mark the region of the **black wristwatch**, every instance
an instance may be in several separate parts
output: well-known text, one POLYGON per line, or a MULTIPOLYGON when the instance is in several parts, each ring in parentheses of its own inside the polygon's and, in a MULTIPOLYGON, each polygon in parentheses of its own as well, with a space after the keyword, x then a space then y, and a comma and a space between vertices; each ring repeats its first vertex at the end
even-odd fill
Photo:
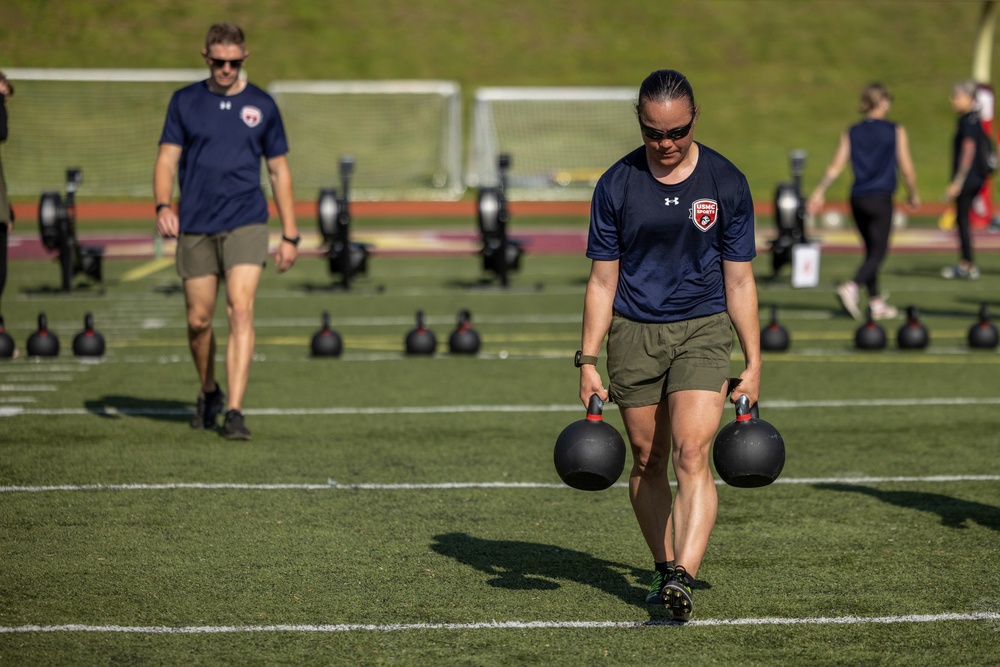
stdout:
POLYGON ((281 239, 286 242, 293 244, 297 247, 301 240, 301 235, 297 235, 295 238, 291 238, 282 234, 281 239))
POLYGON ((581 350, 578 350, 575 355, 574 361, 574 365, 578 368, 584 365, 592 365, 596 366, 598 362, 598 356, 583 355, 581 350))

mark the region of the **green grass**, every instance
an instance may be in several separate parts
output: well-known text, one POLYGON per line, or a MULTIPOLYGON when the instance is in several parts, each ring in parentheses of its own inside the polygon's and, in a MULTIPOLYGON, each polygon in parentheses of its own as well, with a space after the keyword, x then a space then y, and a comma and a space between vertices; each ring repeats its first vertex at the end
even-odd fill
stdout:
MULTIPOLYGON (((639 0, 621 0, 611 9, 601 0, 514 3, 489 0, 470 4, 444 0, 374 0, 363 3, 318 4, 309 0, 230 2, 221 7, 191 0, 136 2, 7 1, 0 29, 4 67, 202 67, 198 54, 207 26, 216 20, 233 19, 246 27, 252 56, 247 66, 253 80, 264 85, 277 79, 442 79, 458 81, 468 102, 478 87, 504 85, 636 86, 650 71, 669 66, 689 75, 702 108, 697 138, 722 151, 746 172, 757 200, 771 199, 776 182, 788 178, 788 151, 802 147, 810 155, 804 184, 811 189, 832 155, 838 133, 856 119, 855 102, 862 86, 873 80, 883 81, 895 95, 892 116, 908 128, 924 201, 937 201, 946 185, 954 117, 947 100, 952 82, 971 76, 972 45, 983 4, 977 0, 950 1, 844 0, 829 2, 790 0, 685 0, 657 4, 639 0)), ((845 175, 829 192, 829 201, 844 200, 850 181, 845 175)), ((12 101, 13 123, 28 87, 12 101)))
MULTIPOLYGON (((664 612, 641 604, 651 565, 622 487, 590 494, 561 487, 552 466, 552 443, 564 425, 583 416, 570 359, 577 346, 586 259, 528 255, 510 290, 469 289, 481 276, 475 258, 375 259, 351 295, 323 290, 330 281, 322 261, 306 257, 284 277, 267 272, 258 301, 258 353, 245 406, 254 441, 236 444, 186 426, 196 390, 172 268, 132 282, 122 277, 139 262, 108 261, 106 286, 57 295, 58 269, 52 262, 17 261, 3 300, 7 327, 21 346, 42 310, 65 347, 60 359, 0 363, 0 410, 24 412, 0 418, 0 486, 89 488, 2 493, 0 507, 5 556, 0 562, 0 626, 175 628, 362 625, 375 627, 196 634, 64 631, 0 633, 0 662, 7 664, 418 664, 513 665, 646 664, 686 657, 696 664, 994 664, 996 655, 1000 581, 994 562, 1000 510, 995 480, 931 481, 930 476, 996 475, 996 352, 967 352, 963 338, 981 301, 999 311, 1000 259, 984 254, 980 282, 945 282, 934 276, 945 255, 894 255, 883 277, 896 305, 918 304, 933 341, 925 352, 857 353, 850 344, 857 324, 838 312, 831 288, 857 264, 855 254, 825 254, 819 290, 792 290, 785 280, 760 282, 761 304, 775 304, 794 341, 788 353, 766 353, 761 415, 781 430, 789 452, 781 483, 757 491, 720 487, 720 513, 695 595, 697 621, 746 623, 663 627, 664 612), (484 342, 479 357, 405 358, 401 346, 419 308, 443 342, 465 306, 484 342), (101 363, 78 361, 65 352, 89 310, 109 343, 101 363), (312 360, 307 347, 325 309, 345 341, 342 359, 312 360), (849 622, 849 618, 992 613, 984 620, 878 623, 849 622), (534 487, 393 488, 392 484, 535 483, 534 487), (494 623, 649 623, 653 625, 531 627, 477 626, 494 623), (101 490, 88 485, 165 485, 101 490), (753 619, 784 619, 801 623, 769 625, 753 619)), ((620 414, 611 408, 605 419, 621 429, 620 414)))

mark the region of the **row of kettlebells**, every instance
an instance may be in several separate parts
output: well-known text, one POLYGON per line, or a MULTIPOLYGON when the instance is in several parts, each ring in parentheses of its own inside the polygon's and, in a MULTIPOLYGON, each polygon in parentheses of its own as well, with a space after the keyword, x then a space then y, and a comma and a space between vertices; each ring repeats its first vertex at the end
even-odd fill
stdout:
MULTIPOLYGON (((39 313, 37 330, 30 334, 26 343, 26 352, 29 357, 53 357, 59 355, 60 343, 58 336, 48 329, 47 320, 45 313, 39 313)), ((73 343, 73 351, 75 356, 84 357, 98 357, 103 356, 105 349, 105 342, 103 336, 95 330, 92 314, 87 312, 84 322, 84 329, 74 336, 73 343)), ((0 316, 0 359, 13 357, 16 348, 14 340, 5 330, 3 318, 0 316)))
MULTIPOLYGON (((473 355, 479 352, 481 342, 480 337, 472 326, 470 311, 462 309, 458 314, 456 327, 449 336, 449 351, 453 354, 464 354, 473 355)), ((404 341, 404 351, 410 355, 433 355, 437 349, 437 336, 426 324, 423 311, 416 311, 416 325, 406 335, 404 341)), ((313 356, 322 357, 339 357, 343 350, 343 341, 341 335, 330 327, 329 314, 325 311, 322 315, 322 328, 313 335, 311 346, 313 356)))
MULTIPOLYGON (((916 306, 908 306, 906 320, 897 331, 896 341, 899 349, 925 349, 931 340, 928 330, 920 320, 919 312, 916 306)), ((983 304, 980 309, 977 321, 968 330, 967 339, 968 347, 976 349, 996 349, 1000 340, 997 327, 990 321, 987 305, 983 304)), ((864 350, 883 350, 887 344, 887 335, 885 329, 872 318, 870 310, 867 319, 855 332, 854 341, 856 348, 864 350)), ((777 322, 777 308, 771 307, 771 322, 761 330, 761 349, 771 351, 786 351, 790 346, 790 336, 788 330, 777 322)))

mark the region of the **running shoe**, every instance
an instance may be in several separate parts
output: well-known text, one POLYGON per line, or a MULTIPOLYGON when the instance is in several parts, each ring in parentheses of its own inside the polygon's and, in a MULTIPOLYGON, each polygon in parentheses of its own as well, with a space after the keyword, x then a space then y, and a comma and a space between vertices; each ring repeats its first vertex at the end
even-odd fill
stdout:
POLYGON ((652 605, 664 605, 664 599, 661 592, 665 583, 673 574, 672 565, 666 573, 659 570, 654 570, 653 580, 648 592, 646 599, 646 603, 652 605))
POLYGON ((694 581, 682 566, 677 566, 672 576, 665 582, 661 591, 661 595, 664 601, 664 605, 670 609, 672 613, 673 620, 679 622, 689 622, 693 610, 691 585, 694 581))
POLYGON ((877 320, 893 319, 897 317, 898 313, 898 309, 887 303, 884 298, 880 297, 869 300, 869 306, 872 319, 877 320))
POLYGON ((228 440, 251 440, 251 434, 245 424, 242 413, 239 410, 233 409, 226 412, 223 427, 223 436, 228 440))
POLYGON ((836 293, 845 310, 856 320, 862 319, 862 314, 859 308, 859 290, 857 286, 854 282, 848 282, 841 285, 836 289, 836 293))
POLYGON ((964 278, 970 280, 976 280, 980 278, 980 270, 974 264, 967 267, 959 265, 942 268, 941 276, 946 279, 964 278))
POLYGON ((197 401, 196 412, 191 422, 191 427, 195 429, 205 429, 214 430, 217 426, 218 417, 222 412, 225 405, 225 396, 216 382, 216 387, 214 391, 206 394, 202 394, 198 396, 197 401))

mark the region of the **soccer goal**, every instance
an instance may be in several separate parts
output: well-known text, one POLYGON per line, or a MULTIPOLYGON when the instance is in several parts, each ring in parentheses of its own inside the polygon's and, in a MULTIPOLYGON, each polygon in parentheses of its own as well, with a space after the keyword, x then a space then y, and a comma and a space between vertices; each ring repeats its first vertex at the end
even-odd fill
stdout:
POLYGON ((315 198, 321 188, 337 186, 339 158, 345 155, 353 156, 356 167, 353 175, 351 197, 360 200, 395 199, 457 199, 463 192, 461 173, 461 88, 453 81, 275 81, 268 88, 280 107, 290 146, 289 157, 297 199, 315 198))
POLYGON ((600 175, 617 160, 640 144, 634 108, 638 91, 630 88, 518 87, 481 88, 475 93, 466 180, 470 187, 495 185, 498 179, 497 158, 501 153, 510 155, 511 162, 508 172, 508 193, 511 199, 530 200, 555 199, 588 200, 600 175))
POLYGON ((81 69, 11 68, 4 71, 15 84, 17 93, 8 101, 9 137, 3 148, 4 168, 10 195, 38 197, 42 191, 60 190, 68 167, 81 168, 86 196, 123 197, 151 197, 153 168, 168 104, 174 90, 207 77, 205 69, 81 69))

